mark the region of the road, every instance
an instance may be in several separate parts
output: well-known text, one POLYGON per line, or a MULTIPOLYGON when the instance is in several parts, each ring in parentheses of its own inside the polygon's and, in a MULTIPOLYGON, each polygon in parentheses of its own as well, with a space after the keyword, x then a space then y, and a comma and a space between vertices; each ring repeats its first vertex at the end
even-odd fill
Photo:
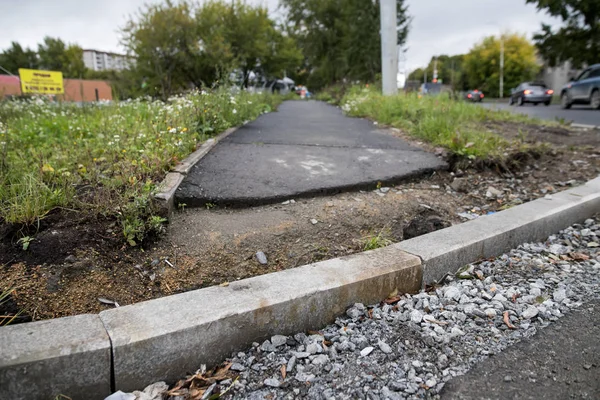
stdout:
POLYGON ((432 154, 419 149, 364 119, 346 117, 340 109, 322 102, 310 101, 287 101, 280 106, 278 111, 262 115, 258 119, 243 126, 222 141, 192 168, 176 192, 176 201, 191 206, 200 206, 210 203, 224 205, 249 206, 276 202, 294 198, 328 194, 361 189, 375 189, 378 182, 390 184, 447 167, 444 161, 432 154))
POLYGON ((441 398, 447 400, 556 399, 600 399, 600 385, 598 381, 600 361, 600 345, 597 339, 600 334, 600 303, 596 300, 585 305, 580 309, 547 328, 540 331, 535 337, 521 342, 501 353, 483 361, 465 375, 453 379, 444 387, 441 398))
POLYGON ((559 105, 553 105, 547 106, 541 105, 535 106, 531 104, 527 104, 523 106, 511 106, 505 103, 484 103, 481 103, 481 105, 488 108, 513 111, 528 115, 532 117, 547 120, 551 120, 564 119, 565 121, 579 124, 600 126, 600 110, 594 110, 588 106, 573 105, 571 109, 567 110, 562 109, 559 105))

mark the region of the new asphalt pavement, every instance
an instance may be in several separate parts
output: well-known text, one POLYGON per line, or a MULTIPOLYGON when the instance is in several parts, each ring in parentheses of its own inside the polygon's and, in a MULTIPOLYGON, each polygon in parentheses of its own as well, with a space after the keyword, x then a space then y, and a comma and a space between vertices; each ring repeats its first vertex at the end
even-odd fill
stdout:
POLYGON ((258 119, 243 126, 223 140, 192 168, 176 192, 176 201, 191 206, 201 206, 208 203, 237 206, 247 206, 271 203, 288 199, 362 189, 374 189, 379 182, 383 185, 395 183, 422 175, 447 166, 445 162, 434 155, 415 147, 365 119, 346 117, 339 108, 318 101, 287 101, 280 106, 278 111, 262 115, 258 119))

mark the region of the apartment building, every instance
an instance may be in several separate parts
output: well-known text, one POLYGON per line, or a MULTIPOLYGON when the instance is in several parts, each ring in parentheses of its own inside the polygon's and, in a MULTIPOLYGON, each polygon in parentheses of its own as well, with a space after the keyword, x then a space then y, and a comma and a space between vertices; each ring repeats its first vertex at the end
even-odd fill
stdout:
POLYGON ((120 70, 127 69, 133 61, 132 61, 131 57, 124 55, 90 49, 83 49, 83 58, 84 64, 87 68, 95 71, 110 70, 120 70))

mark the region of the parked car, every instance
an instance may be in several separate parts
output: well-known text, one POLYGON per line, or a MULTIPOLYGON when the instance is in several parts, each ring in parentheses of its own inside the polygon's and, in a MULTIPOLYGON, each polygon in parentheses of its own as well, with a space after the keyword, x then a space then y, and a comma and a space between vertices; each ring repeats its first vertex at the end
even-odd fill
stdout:
POLYGON ((561 104, 562 108, 566 109, 570 108, 572 104, 590 104, 593 109, 600 109, 600 64, 595 64, 586 69, 574 80, 561 89, 561 104))
POLYGON ((476 102, 482 102, 484 96, 483 92, 480 91, 476 89, 469 91, 466 95, 466 99, 467 101, 476 102))
POLYGON ((519 107, 527 103, 532 103, 536 105, 543 102, 547 106, 549 106, 552 100, 553 90, 548 88, 544 83, 530 82, 525 82, 520 84, 517 88, 513 89, 509 98, 509 104, 511 105, 516 103, 519 107))

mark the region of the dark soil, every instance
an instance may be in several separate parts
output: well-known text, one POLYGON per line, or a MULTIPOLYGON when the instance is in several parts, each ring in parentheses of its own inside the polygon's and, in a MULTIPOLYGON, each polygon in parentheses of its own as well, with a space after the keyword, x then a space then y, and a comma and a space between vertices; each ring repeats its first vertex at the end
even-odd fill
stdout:
MULTIPOLYGON (((495 168, 470 168, 463 171, 443 171, 416 181, 395 186, 385 193, 378 190, 307 199, 297 199, 295 203, 264 206, 245 209, 192 209, 177 213, 171 220, 165 237, 142 248, 125 246, 120 228, 115 221, 67 211, 56 211, 41 220, 39 225, 25 230, 5 224, 0 227, 0 291, 15 288, 6 306, 0 306, 0 315, 24 311, 24 315, 35 320, 85 313, 94 313, 113 306, 97 299, 108 299, 123 305, 284 269, 362 251, 368 238, 378 235, 392 241, 399 241, 464 221, 466 214, 471 218, 500 210, 571 187, 596 177, 600 171, 600 146, 576 148, 565 142, 537 158, 523 158, 521 169, 508 172, 495 168), (25 252, 17 240, 26 234, 34 238, 25 252), (263 251, 268 257, 267 265, 260 264, 255 257, 256 251, 263 251), (485 196, 490 186, 503 192, 502 198, 485 196)), ((526 126, 505 124, 497 127, 510 137, 517 128, 530 129, 526 126)), ((542 130, 526 137, 564 137, 561 133, 542 130)), ((585 137, 576 139, 589 145, 597 139, 585 137)))

